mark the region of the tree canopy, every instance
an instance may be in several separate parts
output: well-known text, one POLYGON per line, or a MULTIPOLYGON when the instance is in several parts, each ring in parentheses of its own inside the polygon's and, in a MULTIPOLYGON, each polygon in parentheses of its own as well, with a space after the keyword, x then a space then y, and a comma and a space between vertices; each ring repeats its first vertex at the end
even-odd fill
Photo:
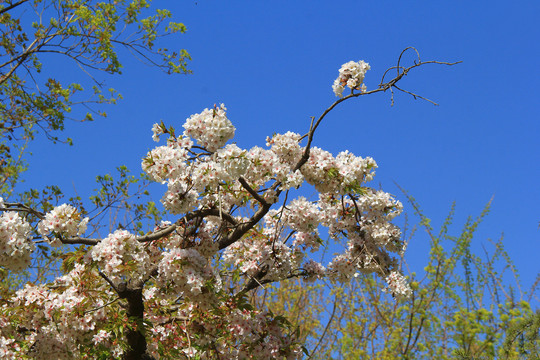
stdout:
POLYGON ((493 343, 502 338, 493 332, 511 324, 506 350, 510 356, 537 351, 533 330, 538 323, 527 303, 504 305, 497 316, 477 304, 484 294, 474 292, 473 282, 489 288, 497 279, 491 260, 504 253, 500 250, 484 264, 468 252, 468 244, 478 220, 467 224, 450 256, 439 246, 447 232, 432 237, 432 252, 426 283, 404 276, 402 257, 406 244, 394 220, 404 208, 397 198, 371 184, 377 164, 372 157, 363 157, 344 151, 336 155, 313 145, 322 121, 340 104, 380 93, 388 93, 392 104, 395 91, 434 102, 399 86, 400 80, 427 64, 453 65, 457 62, 423 61, 415 48, 404 49, 393 66, 380 74, 380 84, 370 89, 363 83, 371 66, 365 61, 345 61, 331 87, 337 98, 317 117, 312 117, 303 134, 290 131, 268 137, 265 144, 245 149, 232 142, 236 130, 224 104, 215 104, 187 118, 181 127, 161 121, 152 125, 153 140, 160 143, 142 159, 143 176, 134 176, 122 165, 115 176, 97 176, 98 189, 88 200, 75 196, 67 199, 57 186, 17 194, 15 188, 25 167, 24 154, 31 140, 40 133, 53 141, 72 141, 61 133, 68 118, 85 122, 105 113, 100 106, 118 100, 117 90, 106 89, 100 74, 122 74, 121 57, 129 53, 153 67, 171 74, 188 72, 186 50, 172 51, 159 46, 159 38, 186 30, 182 24, 170 21, 170 11, 150 9, 150 1, 4 1, 0 6, 2 41, 0 51, 0 164, 0 276, 0 355, 10 359, 284 359, 380 356, 446 355, 429 345, 425 334, 435 334, 443 344, 445 337, 434 324, 439 320, 430 311, 451 312, 452 337, 469 356, 485 350, 490 356, 496 353, 493 343), (54 57, 76 64, 93 87, 58 80, 47 65, 54 57), (314 296, 347 295, 341 301, 336 297, 328 325, 319 333, 321 320, 312 311, 329 307, 316 301, 309 290, 325 284, 330 287, 314 296), (165 189, 159 206, 149 196, 148 183, 161 183, 165 189), (449 275, 459 261, 464 262, 466 280, 453 282, 449 275), (280 297, 291 296, 308 309, 308 317, 298 308, 285 306, 280 297), (517 348, 511 336, 532 338, 533 346, 517 348), (338 251, 321 260, 317 255, 330 249, 338 251), (407 64, 402 56, 410 52, 415 59, 407 64), (466 311, 455 288, 466 296, 466 311), (364 321, 370 315, 382 324, 378 325, 364 321), (331 325, 336 313, 342 314, 340 321, 331 325), (306 197, 306 188, 317 195, 306 197), (358 291, 364 296, 359 307, 358 291))

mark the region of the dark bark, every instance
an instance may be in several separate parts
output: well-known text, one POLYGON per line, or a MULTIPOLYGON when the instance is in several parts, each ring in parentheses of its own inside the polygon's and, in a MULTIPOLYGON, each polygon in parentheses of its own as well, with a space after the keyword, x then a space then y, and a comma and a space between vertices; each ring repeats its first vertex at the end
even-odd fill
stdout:
POLYGON ((143 284, 131 284, 121 283, 116 289, 119 296, 127 301, 127 315, 130 321, 135 324, 133 328, 128 328, 126 332, 126 339, 129 347, 123 357, 124 360, 149 360, 154 359, 146 353, 147 347, 147 342, 144 333, 143 325, 144 315, 144 305, 142 292, 143 284))

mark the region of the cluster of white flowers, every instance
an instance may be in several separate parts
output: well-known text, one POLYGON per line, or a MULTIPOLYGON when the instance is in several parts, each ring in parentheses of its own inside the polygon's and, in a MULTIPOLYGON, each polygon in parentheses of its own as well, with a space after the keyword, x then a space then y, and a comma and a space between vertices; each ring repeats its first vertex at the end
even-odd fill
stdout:
POLYGON ((167 179, 174 178, 184 175, 186 166, 185 162, 188 157, 187 149, 170 144, 167 146, 158 147, 149 152, 142 162, 142 169, 155 181, 163 182, 167 179))
POLYGON ((343 195, 349 193, 357 193, 364 182, 372 180, 375 174, 373 170, 377 168, 376 162, 370 157, 363 158, 355 156, 347 151, 339 153, 335 158, 328 152, 317 147, 313 147, 310 153, 310 157, 308 161, 301 170, 307 182, 313 185, 321 193, 335 193, 343 195))
POLYGON ((349 280, 356 273, 360 270, 359 266, 360 262, 355 258, 351 255, 353 254, 349 251, 344 252, 346 253, 339 254, 333 258, 331 262, 328 264, 327 271, 328 276, 333 280, 337 280, 343 282, 349 280))
POLYGON ((211 279, 214 274, 211 269, 206 258, 200 254, 195 248, 183 249, 175 248, 170 251, 165 253, 158 266, 158 280, 164 285, 171 290, 171 294, 176 297, 182 294, 191 298, 195 297, 201 293, 206 280, 211 279))
POLYGON ((139 279, 144 276, 149 265, 149 255, 145 250, 143 245, 137 241, 134 235, 125 230, 117 230, 92 248, 91 253, 91 257, 101 268, 103 273, 113 281, 120 279, 120 277, 129 275, 135 279, 139 279))
POLYGON ((281 318, 269 312, 249 308, 243 306, 239 307, 235 302, 214 302, 210 308, 203 309, 183 300, 178 316, 189 319, 181 328, 165 321, 166 317, 162 315, 163 300, 153 298, 147 303, 149 312, 156 306, 156 314, 149 314, 148 320, 161 323, 152 327, 148 333, 151 337, 148 342, 148 352, 156 358, 162 358, 157 347, 173 349, 177 352, 183 352, 188 358, 207 359, 213 359, 217 356, 223 359, 239 360, 252 359, 283 359, 292 360, 304 358, 300 345, 294 343, 291 334, 286 330, 281 318), (208 350, 208 344, 212 344, 212 348, 217 354, 208 350), (197 335, 186 339, 185 333, 197 335), (223 341, 214 341, 221 338, 223 341))
MULTIPOLYGON (((301 274, 309 281, 326 278, 332 281, 346 281, 362 272, 385 273, 389 291, 394 295, 408 297, 412 292, 404 277, 397 271, 397 261, 389 255, 404 252, 400 229, 390 222, 402 212, 403 206, 388 193, 371 189, 365 184, 373 179, 378 164, 370 157, 363 158, 344 151, 335 156, 317 147, 310 147, 308 161, 296 169, 307 149, 301 146, 302 137, 297 133, 276 134, 266 139, 266 148, 243 149, 234 144, 226 144, 234 137, 235 128, 226 116, 226 107, 222 104, 187 118, 182 135, 176 138, 174 129, 158 123, 152 127, 153 139, 158 142, 161 134, 169 135, 166 145, 152 149, 142 161, 142 168, 152 180, 166 184, 167 189, 161 201, 170 214, 182 214, 195 210, 208 211, 212 216, 187 216, 177 223, 175 231, 159 239, 144 244, 126 230, 117 230, 95 245, 83 258, 86 265, 78 264, 67 274, 57 279, 52 287, 28 285, 17 292, 12 301, 17 307, 32 309, 32 315, 20 320, 18 327, 34 329, 26 339, 41 358, 67 359, 78 354, 78 344, 92 344, 97 347, 112 347, 116 357, 123 351, 120 345, 113 347, 115 332, 99 328, 99 322, 105 319, 110 298, 118 295, 95 273, 95 264, 110 281, 147 279, 149 269, 157 270, 157 276, 152 275, 153 286, 143 290, 147 320, 155 323, 151 330, 149 350, 158 357, 158 343, 166 343, 187 356, 205 357, 204 345, 216 340, 210 334, 226 331, 233 340, 228 345, 218 344, 214 347, 223 358, 281 358, 291 342, 271 315, 236 306, 235 299, 224 305, 221 289, 220 265, 246 276, 246 280, 274 281, 301 274), (186 331, 169 320, 162 309, 174 303, 177 316, 190 318, 200 309, 222 309, 216 319, 185 323, 195 335, 183 344, 186 331), (318 234, 321 227, 327 227, 329 237, 343 244, 342 252, 335 254, 326 267, 310 258, 323 242, 318 234), (260 210, 268 211, 244 236, 223 246, 223 240, 253 220, 253 213, 260 210), (294 191, 286 191, 301 186, 305 181, 319 192, 319 198, 312 201, 302 197, 293 198, 294 191), (98 281, 103 298, 89 294, 84 288, 98 281), (287 195, 283 205, 277 202, 285 190, 287 195), (224 247, 221 257, 215 255, 224 247), (90 272, 94 278, 88 282, 90 272)), ((17 212, 4 212, 0 217, 0 266, 17 271, 28 266, 35 245, 28 239, 33 229, 17 212)), ((61 237, 71 237, 85 233, 88 221, 71 205, 64 204, 49 211, 38 225, 38 232, 51 243, 61 237)), ((363 61, 343 64, 333 86, 336 95, 342 97, 345 87, 365 92, 364 77, 369 65, 363 61)), ((15 331, 0 311, 0 329, 5 323, 8 330, 0 330, 0 356, 11 356, 20 344, 5 335, 15 331)), ((172 223, 162 222, 154 231, 166 229, 172 223)), ((290 360, 302 355, 290 349, 290 360)), ((6 211, 4 202, 0 197, 0 208, 6 211)))
POLYGON ((185 135, 195 139, 203 147, 209 151, 213 152, 224 145, 226 142, 234 137, 235 129, 231 122, 226 116, 226 107, 222 103, 219 108, 216 106, 212 109, 206 109, 199 114, 196 114, 187 119, 184 125, 185 135))
POLYGON ((21 350, 19 344, 17 344, 13 338, 5 338, 4 336, 0 336, 0 358, 7 359, 16 359, 20 356, 20 352, 21 350))
POLYGON ((276 134, 271 138, 267 137, 267 146, 270 146, 272 151, 280 158, 280 160, 290 165, 295 165, 300 159, 303 153, 304 149, 300 145, 300 141, 301 137, 300 134, 288 131, 287 133, 283 134, 276 134))
POLYGON ((261 186, 269 181, 274 180, 281 183, 280 188, 284 190, 298 187, 303 183, 304 179, 303 175, 299 170, 293 171, 293 164, 288 163, 287 157, 280 157, 278 153, 286 154, 286 150, 281 150, 276 143, 272 149, 264 149, 260 147, 253 147, 248 151, 247 155, 250 160, 252 165, 245 177, 247 181, 257 186, 261 186))
POLYGON ((251 164, 249 159, 246 154, 248 151, 240 149, 236 144, 229 144, 215 152, 214 157, 216 164, 220 164, 217 166, 219 173, 218 178, 222 181, 236 181, 239 177, 244 176, 251 164))
MULTIPOLYGON (((258 235, 241 239, 226 248, 222 260, 251 276, 265 268, 266 279, 278 278, 299 267, 307 251, 316 251, 322 242, 319 236, 319 226, 328 227, 330 237, 335 239, 344 236, 348 239, 344 252, 335 256, 326 267, 309 260, 305 263, 307 276, 315 279, 326 275, 334 280, 346 281, 359 272, 379 272, 394 268, 396 262, 387 252, 402 253, 404 248, 398 228, 389 222, 402 211, 402 205, 387 193, 370 189, 365 184, 373 179, 378 164, 370 157, 363 158, 344 151, 335 156, 317 147, 311 147, 308 161, 298 170, 293 170, 305 151, 300 144, 302 137, 296 133, 277 134, 267 139, 268 150, 256 146, 246 151, 233 144, 224 145, 233 135, 223 137, 223 127, 228 127, 223 106, 193 116, 187 120, 182 141, 187 145, 182 149, 176 141, 169 141, 167 146, 153 150, 147 158, 143 169, 158 181, 166 181, 168 188, 162 200, 166 209, 175 214, 185 213, 196 208, 217 207, 224 211, 234 206, 245 206, 246 198, 254 200, 238 180, 242 176, 255 192, 268 187, 270 182, 278 182, 280 191, 299 187, 305 181, 313 186, 320 194, 319 200, 312 202, 301 197, 288 202, 284 207, 270 210, 264 217, 265 224, 258 235), (190 146, 189 135, 213 153, 198 152, 190 146), (212 120, 224 126, 210 126, 212 120), (165 157, 162 152, 176 153, 165 157), (285 244, 289 237, 293 244, 285 244), (224 141, 209 141, 218 138, 224 141)), ((341 69, 336 85, 359 90, 369 65, 362 61, 346 63, 341 69)), ((198 292, 200 283, 194 270, 190 291, 186 280, 178 279, 180 291, 198 292)), ((276 190, 263 191, 260 195, 270 203, 277 202, 276 190)), ((170 248, 162 260, 188 256, 170 248)), ((161 125, 152 130, 156 136, 165 131, 161 125)), ((218 220, 211 231, 220 227, 218 220)))
POLYGON ((31 231, 31 226, 16 212, 4 212, 0 217, 0 265, 8 269, 15 271, 19 271, 28 267, 31 262, 31 255, 35 247, 34 243, 29 240, 29 236, 31 231))
POLYGON ((334 82, 333 86, 333 90, 336 96, 341 97, 343 96, 343 91, 347 86, 352 90, 360 90, 365 93, 367 87, 363 83, 365 74, 370 68, 369 64, 362 60, 358 62, 351 61, 343 64, 339 71, 339 76, 334 82))
POLYGON ((390 194, 380 190, 376 191, 370 190, 364 192, 362 197, 361 197, 356 201, 357 205, 363 211, 369 212, 373 217, 375 216, 382 217, 388 221, 389 221, 400 215, 403 209, 403 205, 398 201, 392 198, 390 194))
POLYGON ((409 298, 412 294, 412 290, 410 286, 404 276, 398 272, 392 271, 385 279, 388 285, 388 290, 395 296, 409 298))
POLYGON ((162 124, 159 124, 155 123, 152 128, 152 134, 153 132, 152 139, 156 142, 160 141, 159 140, 160 135, 165 133, 165 130, 162 124))
POLYGON ((315 280, 324 278, 326 275, 326 268, 321 264, 311 259, 310 258, 303 266, 303 268, 307 273, 306 279, 309 281, 315 281, 315 280))
POLYGON ((111 336, 110 332, 102 329, 103 330, 99 330, 97 334, 93 336, 93 338, 92 339, 95 345, 101 344, 108 345, 108 341, 107 341, 110 337, 111 336))
POLYGON ((320 210, 317 205, 309 201, 303 197, 300 197, 291 201, 284 210, 284 216, 281 220, 294 230, 308 233, 316 231, 320 223, 320 210))
POLYGON ((343 234, 347 239, 347 247, 345 252, 334 257, 328 267, 328 274, 331 278, 342 281, 348 280, 352 276, 358 272, 375 272, 394 267, 397 259, 390 257, 387 251, 400 253, 403 246, 401 241, 399 228, 388 222, 402 211, 402 205, 383 192, 377 192, 366 188, 364 194, 372 192, 373 196, 360 196, 355 200, 348 198, 338 202, 330 196, 321 196, 319 202, 321 209, 324 209, 326 214, 334 214, 327 217, 323 223, 328 226, 330 236, 336 238, 343 234))
POLYGON ((279 326, 265 326, 267 322, 265 318, 267 313, 260 313, 255 318, 247 311, 235 310, 229 317, 228 329, 230 333, 241 340, 243 349, 239 349, 238 353, 230 354, 235 359, 242 359, 251 357, 257 359, 276 359, 281 357, 280 351, 284 346, 283 342, 285 339, 279 326), (260 334, 265 332, 266 336, 265 341, 260 341, 260 334), (253 348, 248 348, 250 344, 253 348))
MULTIPOLYGON (((176 141, 168 141, 168 145, 155 148, 142 160, 142 168, 153 180, 168 184, 168 188, 162 199, 163 206, 173 214, 184 213, 201 206, 219 205, 222 209, 234 205, 242 205, 247 191, 236 181, 242 176, 255 188, 262 186, 272 180, 280 182, 282 190, 299 187, 304 182, 304 176, 300 170, 293 171, 296 163, 301 157, 303 150, 299 145, 300 135, 290 132, 282 135, 278 134, 267 140, 271 149, 264 149, 257 147, 247 150, 241 149, 237 145, 220 143, 220 148, 212 147, 213 153, 194 156, 191 140, 185 134, 176 141), (227 183, 228 192, 221 192, 221 186, 227 183)), ((212 128, 207 128, 204 136, 210 138, 220 138, 218 133, 212 134, 212 128)), ((189 118, 183 127, 192 128, 193 119, 189 118)), ((276 201, 268 194, 263 194, 271 202, 276 201)), ((200 136, 196 133, 185 131, 193 136, 200 136)), ((161 130, 163 125, 153 126, 161 130)))
POLYGON ((165 208, 172 214, 178 214, 187 212, 193 209, 199 196, 199 194, 195 191, 182 179, 172 180, 167 182, 168 188, 161 201, 165 208))
POLYGON ((80 264, 76 264, 73 270, 54 282, 52 289, 44 285, 33 286, 28 284, 23 288, 18 290, 12 300, 12 306, 24 308, 30 316, 23 316, 18 318, 16 324, 10 324, 1 330, 5 333, 12 333, 15 338, 26 337, 26 341, 32 344, 30 352, 30 358, 43 359, 72 359, 81 355, 79 348, 80 344, 90 340, 93 332, 99 324, 103 323, 107 319, 104 300, 93 296, 88 296, 83 285, 86 268, 80 264), (31 332, 20 332, 15 329, 35 329, 31 332), (94 307, 91 311, 85 311, 90 302, 94 307))
POLYGON ((285 207, 269 211, 264 218, 265 223, 262 232, 263 237, 244 239, 228 248, 223 257, 229 263, 240 267, 240 270, 249 274, 254 274, 266 264, 275 269, 278 264, 281 269, 294 269, 306 254, 306 250, 316 251, 322 242, 319 236, 318 229, 320 225, 328 227, 330 237, 336 239, 343 236, 347 237, 347 246, 344 252, 336 255, 326 269, 320 264, 308 261, 303 265, 309 279, 327 276, 334 280, 346 281, 359 272, 378 272, 396 266, 395 259, 391 258, 387 252, 402 253, 404 249, 399 228, 389 222, 402 211, 402 205, 388 194, 363 187, 361 194, 354 198, 337 196, 329 193, 320 194, 319 201, 311 202, 302 197, 290 201, 285 207), (293 241, 291 249, 285 246, 282 241, 292 236, 293 241), (276 249, 280 249, 280 261, 276 261, 276 249), (286 247, 288 256, 281 255, 286 247))
POLYGON ((243 273, 253 276, 260 270, 264 268, 267 272, 266 278, 273 279, 279 279, 286 275, 293 269, 298 268, 303 256, 303 252, 295 252, 281 240, 275 240, 275 231, 265 227, 266 234, 256 237, 244 237, 228 247, 223 254, 223 261, 237 268, 243 273))
MULTIPOLYGON (((86 231, 87 225, 89 218, 87 217, 81 220, 81 213, 74 207, 67 204, 63 204, 56 207, 51 211, 46 214, 44 219, 38 224, 38 232, 45 237, 53 232, 59 235, 69 237, 77 235, 80 235, 86 231)), ((58 241, 52 244, 59 245, 58 241)))
POLYGON ((322 243, 322 241, 319 236, 318 230, 310 233, 302 232, 295 232, 294 237, 293 245, 296 249, 300 249, 304 250, 309 248, 311 252, 317 251, 322 243))

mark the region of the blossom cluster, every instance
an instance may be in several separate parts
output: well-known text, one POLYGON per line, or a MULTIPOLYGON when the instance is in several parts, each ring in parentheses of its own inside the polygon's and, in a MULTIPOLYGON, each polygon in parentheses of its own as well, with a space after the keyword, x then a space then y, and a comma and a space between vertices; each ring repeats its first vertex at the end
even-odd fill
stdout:
MULTIPOLYGON (((306 276, 324 276, 343 281, 347 280, 359 271, 383 273, 395 267, 396 263, 389 253, 403 251, 400 230, 389 222, 402 211, 402 205, 389 194, 366 187, 366 183, 373 179, 378 164, 370 157, 359 157, 345 150, 336 156, 317 147, 311 147, 308 160, 301 168, 296 168, 306 149, 300 145, 302 138, 298 133, 288 132, 267 138, 268 150, 257 146, 245 151, 234 144, 224 145, 230 137, 222 136, 219 127, 207 125, 212 121, 223 120, 225 106, 208 110, 187 119, 181 139, 185 146, 180 146, 179 141, 169 139, 167 145, 151 151, 143 161, 143 168, 153 179, 167 183, 167 190, 162 200, 165 208, 175 215, 203 208, 217 208, 225 212, 233 206, 246 206, 246 198, 255 201, 247 189, 238 179, 243 178, 250 188, 271 204, 277 201, 278 194, 270 184, 279 184, 279 191, 300 187, 306 181, 321 194, 319 201, 309 201, 302 197, 291 200, 282 208, 269 210, 264 217, 264 225, 258 235, 252 234, 236 241, 225 249, 222 260, 251 276, 266 268, 266 279, 278 279, 301 267, 306 276), (309 259, 301 266, 307 251, 316 251, 323 242, 319 235, 319 226, 327 227, 332 239, 345 235, 348 240, 344 252, 335 256, 326 267, 309 259), (188 139, 189 135, 211 152, 197 152, 188 139), (207 139, 223 139, 209 147, 203 143, 207 139), (288 238, 292 238, 292 244, 286 244, 288 238)), ((345 63, 340 72, 339 84, 357 88, 362 82, 369 65, 363 61, 345 63)), ((163 125, 154 125, 154 137, 165 131, 163 125)), ((169 261, 180 254, 173 249, 165 256, 169 261)), ((188 282, 177 279, 182 290, 188 282)), ((168 273, 165 266, 162 262, 162 273, 168 273)), ((193 285, 201 282, 192 280, 193 285)))
POLYGON ((339 76, 334 82, 333 86, 333 90, 336 96, 341 97, 343 96, 343 92, 346 86, 352 90, 360 90, 365 93, 366 87, 363 82, 364 80, 365 74, 370 68, 369 64, 362 60, 358 62, 351 61, 344 64, 342 66, 339 70, 339 76))
POLYGON ((188 158, 188 154, 186 149, 174 146, 172 142, 169 146, 163 146, 153 149, 143 161, 142 166, 143 170, 155 181, 164 182, 166 179, 179 177, 184 174, 185 166, 185 162, 188 158))
POLYGON ((29 236, 32 229, 29 223, 16 212, 11 211, 3 213, 0 217, 0 265, 5 268, 15 271, 19 271, 29 267, 31 260, 31 255, 35 247, 34 243, 30 241, 29 236))
POLYGON ((161 324, 153 326, 150 332, 149 351, 156 359, 170 358, 160 356, 159 349, 167 348, 171 354, 178 354, 180 358, 189 358, 205 360, 214 359, 217 354, 220 358, 234 360, 257 359, 277 359, 290 360, 303 358, 303 353, 287 323, 281 317, 273 315, 268 311, 253 309, 249 306, 243 306, 235 301, 219 299, 208 308, 204 308, 189 302, 184 302, 177 311, 176 317, 190 320, 182 322, 182 327, 175 326, 170 322, 162 322, 164 318, 160 309, 164 302, 159 296, 159 291, 147 291, 147 302, 150 321, 161 324), (186 334, 192 334, 186 339, 186 334))
POLYGON ((158 280, 165 288, 169 288, 174 297, 185 296, 192 299, 201 293, 206 281, 212 278, 214 274, 205 257, 200 254, 195 248, 184 249, 176 248, 164 254, 164 255, 158 266, 158 280))
POLYGON ((103 273, 112 280, 117 280, 128 275, 134 279, 140 279, 144 276, 149 265, 149 256, 142 244, 137 241, 134 235, 125 230, 117 230, 101 241, 93 247, 90 254, 93 261, 99 265, 103 273))
POLYGON ((199 144, 207 150, 212 152, 223 146, 227 141, 234 137, 235 128, 226 116, 226 108, 223 103, 218 107, 215 105, 213 109, 206 109, 199 114, 196 114, 187 119, 184 125, 185 135, 196 139, 199 144))
POLYGON ((375 174, 373 170, 377 168, 377 164, 373 158, 369 157, 364 158, 356 156, 347 151, 341 152, 334 158, 331 153, 314 146, 311 150, 309 160, 301 170, 307 182, 311 184, 321 193, 336 193, 343 195, 350 193, 355 193, 359 191, 363 183, 367 182, 372 180, 375 174))
MULTIPOLYGON (((200 206, 220 206, 225 209, 233 205, 242 205, 246 195, 246 191, 237 180, 242 176, 255 188, 260 187, 272 180, 280 182, 282 190, 299 187, 305 179, 301 171, 293 169, 303 151, 298 142, 300 138, 299 134, 289 132, 285 134, 279 134, 267 140, 270 149, 255 147, 245 151, 234 144, 223 145, 219 148, 212 147, 213 153, 203 153, 194 156, 193 142, 184 136, 174 141, 168 141, 167 145, 158 147, 150 151, 142 161, 142 169, 154 180, 167 184, 167 190, 161 200, 165 208, 173 214, 179 214, 188 212, 200 206), (225 184, 229 191, 220 191, 225 184)), ((212 138, 220 137, 207 129, 206 136, 212 138)), ((272 203, 270 194, 265 194, 272 203)), ((186 125, 191 122, 191 118, 186 121, 186 125)))
MULTIPOLYGON (((0 217, 0 265, 8 269, 15 271, 19 271, 26 268, 30 265, 31 255, 35 248, 34 244, 30 239, 32 228, 30 224, 18 213, 14 211, 5 211, 0 217)), ((49 237, 50 233, 55 233, 56 235, 69 237, 81 234, 85 232, 89 218, 82 219, 80 213, 71 205, 63 204, 48 212, 38 224, 38 233, 48 240, 51 245, 57 245, 61 244, 60 240, 56 237, 49 237)), ((0 198, 0 208, 5 209, 5 204, 2 198, 0 198)))
POLYGON ((255 236, 242 238, 227 248, 223 254, 223 260, 225 264, 229 264, 240 271, 243 275, 254 276, 262 269, 266 269, 266 274, 265 279, 272 279, 277 280, 287 276, 293 269, 298 268, 303 257, 303 253, 299 252, 294 252, 292 248, 286 244, 281 240, 276 240, 273 235, 267 236, 262 234, 255 236))
POLYGON ((79 211, 74 207, 67 204, 63 204, 56 207, 45 215, 44 219, 38 224, 38 230, 39 234, 45 237, 53 232, 59 235, 68 237, 78 235, 80 235, 86 231, 87 225, 89 218, 87 217, 82 219, 79 211))
POLYGON ((95 330, 107 319, 104 299, 89 295, 83 284, 87 281, 86 275, 87 267, 76 263, 74 269, 54 282, 52 287, 41 285, 27 285, 16 292, 15 296, 11 299, 12 307, 24 309, 25 316, 18 316, 16 321, 11 320, 3 315, 8 314, 6 304, 1 310, 0 322, 1 328, 0 343, 11 342, 11 348, 18 347, 21 340, 32 345, 28 354, 30 358, 41 359, 70 359, 81 356, 81 345, 91 341, 95 330), (90 302, 94 307, 91 311, 85 311, 90 302), (20 329, 29 329, 21 332, 20 329), (7 337, 13 339, 8 341, 7 337))
POLYGON ((410 297, 412 293, 412 290, 410 286, 403 275, 393 270, 385 279, 388 285, 388 291, 395 296, 402 297, 410 297))

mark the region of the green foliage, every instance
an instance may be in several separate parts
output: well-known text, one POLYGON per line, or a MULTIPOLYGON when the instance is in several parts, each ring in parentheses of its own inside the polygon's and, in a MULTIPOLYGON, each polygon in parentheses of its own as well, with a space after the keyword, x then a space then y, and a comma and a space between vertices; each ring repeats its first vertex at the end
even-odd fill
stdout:
POLYGON ((530 313, 518 321, 517 321, 510 325, 506 331, 506 338, 503 345, 504 345, 503 352, 505 356, 509 356, 512 351, 516 346, 516 342, 519 354, 529 355, 531 359, 540 359, 540 343, 538 339, 539 338, 540 324, 540 311, 537 309, 535 313, 530 313))
POLYGON ((148 10, 151 1, 132 0, 102 1, 64 0, 46 1, 42 0, 1 1, 0 9, 0 195, 9 196, 25 167, 22 157, 28 142, 33 139, 37 131, 41 130, 52 142, 63 141, 71 145, 71 139, 60 139, 57 134, 63 130, 67 119, 86 121, 93 120, 94 115, 107 116, 98 106, 104 104, 114 104, 122 96, 113 89, 103 90, 103 83, 94 77, 100 72, 111 74, 121 74, 122 65, 120 61, 119 49, 127 49, 140 60, 167 73, 188 73, 187 62, 190 58, 186 50, 174 51, 156 47, 156 43, 161 37, 187 31, 183 24, 170 22, 171 14, 168 10, 157 10, 153 13, 148 10), (63 83, 49 72, 44 58, 51 55, 75 63, 95 86, 88 90, 83 87, 82 82, 63 83), (90 110, 87 114, 79 114, 73 110, 82 106, 90 110))
MULTIPOLYGON (((330 285, 310 285, 298 280, 292 280, 261 292, 254 301, 287 315, 292 324, 296 327, 310 354, 309 359, 467 359, 538 359, 540 346, 540 312, 531 310, 531 303, 536 291, 535 286, 527 293, 521 291, 516 269, 504 249, 502 238, 492 243, 494 248, 491 254, 486 250, 483 257, 477 256, 471 247, 476 230, 489 211, 489 203, 477 218, 469 218, 458 235, 451 235, 455 209, 454 204, 438 232, 433 229, 431 222, 423 213, 414 199, 407 195, 419 219, 419 224, 427 233, 431 241, 430 255, 423 277, 408 273, 413 293, 410 299, 397 300, 382 291, 384 284, 373 275, 361 275, 352 283, 330 293, 330 285), (512 286, 504 273, 509 270, 513 273, 514 282, 512 286)), ((417 227, 413 227, 409 235, 409 241, 415 237, 417 227)), ((400 264, 404 270, 409 268, 403 258, 400 264)))
POLYGON ((154 201, 149 200, 149 193, 147 189, 150 184, 150 182, 144 173, 139 177, 131 175, 129 170, 124 165, 117 168, 116 179, 109 174, 96 176, 96 181, 99 187, 95 190, 95 195, 90 197, 91 202, 96 206, 89 214, 96 223, 102 223, 106 216, 106 234, 114 229, 123 228, 131 231, 140 235, 144 235, 144 229, 146 229, 160 223, 165 213, 163 210, 159 210, 154 201))

